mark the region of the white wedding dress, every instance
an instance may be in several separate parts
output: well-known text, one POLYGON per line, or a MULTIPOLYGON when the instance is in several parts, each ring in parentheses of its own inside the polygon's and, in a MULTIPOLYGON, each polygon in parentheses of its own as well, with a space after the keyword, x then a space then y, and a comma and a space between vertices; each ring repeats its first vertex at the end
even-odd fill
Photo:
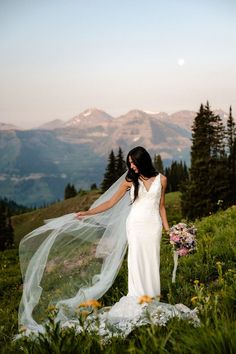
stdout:
MULTIPOLYGON (((132 205, 130 213, 127 219, 126 225, 128 244, 128 296, 140 296, 147 295, 151 297, 160 296, 160 278, 159 274, 160 254, 160 243, 162 232, 162 223, 159 211, 159 206, 161 194, 161 187, 160 174, 156 176, 148 191, 143 182, 140 181, 138 197, 132 205)), ((130 192, 132 201, 134 196, 134 188, 132 185, 130 192)))
MULTIPOLYGON (((128 292, 127 296, 123 296, 119 301, 111 307, 104 308, 95 313, 88 316, 85 322, 85 326, 87 331, 99 333, 103 337, 105 341, 114 336, 119 336, 126 337, 131 331, 140 326, 150 324, 165 326, 169 319, 175 317, 185 319, 191 322, 196 326, 200 323, 195 310, 191 310, 183 304, 171 305, 159 301, 160 293, 160 275, 159 271, 160 261, 160 244, 162 232, 162 222, 159 211, 159 206, 161 195, 161 181, 160 174, 155 177, 148 191, 141 179, 139 186, 138 197, 132 205, 126 223, 126 227, 128 243, 128 292), (152 298, 150 303, 139 301, 146 295, 147 299, 152 298)), ((75 327, 78 332, 85 331, 76 320, 67 322, 61 327, 75 327)), ((132 185, 130 192, 131 202, 134 197, 134 186, 132 185)))
MULTIPOLYGON (((46 221, 46 224, 33 231, 22 239, 20 246, 20 257, 21 269, 24 282, 22 298, 19 308, 19 325, 27 328, 26 335, 34 333, 44 332, 45 310, 49 304, 54 304, 59 311, 56 318, 60 323, 61 327, 75 327, 76 331, 81 332, 86 331, 99 333, 106 340, 114 336, 126 336, 136 327, 147 324, 165 325, 170 318, 176 317, 188 320, 197 325, 199 321, 195 310, 191 310, 182 304, 170 305, 159 301, 160 291, 160 277, 159 273, 160 255, 160 243, 162 231, 162 223, 159 211, 161 188, 160 174, 155 177, 148 191, 140 179, 138 196, 134 202, 134 185, 130 190, 115 206, 104 213, 98 214, 81 221, 77 219, 74 213, 46 221), (79 305, 88 300, 101 298, 112 285, 122 263, 126 250, 128 240, 128 294, 111 307, 105 307, 88 315, 82 327, 78 315, 83 309, 79 305), (154 299, 149 303, 140 303, 140 297, 146 295, 154 299)), ((111 198, 126 176, 124 174, 112 187, 93 204, 92 208, 111 198)))

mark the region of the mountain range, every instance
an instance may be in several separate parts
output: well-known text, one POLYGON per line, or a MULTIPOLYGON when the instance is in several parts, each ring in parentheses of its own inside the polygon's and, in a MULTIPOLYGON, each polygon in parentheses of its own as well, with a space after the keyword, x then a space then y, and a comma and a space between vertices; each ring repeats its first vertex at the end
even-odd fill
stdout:
MULTIPOLYGON (((131 110, 126 114, 115 118, 100 109, 89 109, 66 121, 57 119, 42 125, 37 128, 28 130, 21 129, 11 125, 0 123, 0 196, 9 198, 27 206, 37 206, 63 198, 64 188, 67 183, 73 183, 77 189, 88 189, 92 183, 101 184, 107 162, 108 155, 112 148, 116 154, 120 145, 125 155, 134 146, 141 145, 147 148, 151 155, 160 154, 166 166, 173 160, 183 160, 189 163, 189 154, 191 143, 191 128, 196 112, 184 110, 170 115, 164 112, 153 112, 138 110, 131 110)), ((225 123, 228 115, 220 109, 214 112, 220 115, 225 123)))

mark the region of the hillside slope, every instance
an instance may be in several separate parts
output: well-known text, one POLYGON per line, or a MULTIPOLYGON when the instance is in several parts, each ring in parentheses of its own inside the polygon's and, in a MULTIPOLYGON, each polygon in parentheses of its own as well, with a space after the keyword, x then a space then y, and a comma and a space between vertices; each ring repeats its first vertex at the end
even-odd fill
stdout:
MULTIPOLYGON (((42 353, 42 346, 52 353, 53 351, 71 353, 73 348, 73 352, 87 353, 91 348, 96 348, 96 353, 132 352, 138 347, 140 352, 151 353, 174 353, 178 354, 187 353, 234 353, 236 349, 236 315, 235 310, 236 288, 236 271, 235 267, 236 247, 235 231, 236 219, 236 205, 226 210, 196 221, 198 245, 197 252, 192 255, 180 258, 175 285, 171 283, 171 275, 173 268, 173 259, 172 248, 167 239, 163 238, 161 246, 161 265, 162 301, 174 304, 182 303, 192 308, 197 308, 202 326, 194 327, 184 321, 173 320, 165 326, 144 326, 133 333, 124 341, 112 338, 108 345, 102 345, 98 337, 92 337, 85 333, 81 335, 72 331, 64 332, 60 334, 55 327, 50 329, 47 338, 42 336, 39 343, 28 341, 12 342, 12 336, 17 333, 17 312, 22 290, 20 272, 17 254, 17 249, 9 250, 0 253, 0 267, 2 271, 0 282, 0 346, 3 353, 16 353, 20 345, 26 353, 42 353)), ((111 305, 127 292, 127 263, 125 260, 114 284, 102 300, 104 305, 111 305)), ((173 207, 177 208, 178 195, 169 194, 170 204, 169 215, 173 215, 173 207)), ((24 218, 14 217, 16 231, 21 222, 26 224, 30 222, 30 214, 24 214, 24 218)), ((73 201, 69 200, 57 209, 59 215, 64 207, 67 212, 70 208, 68 201, 73 205, 73 201)), ((49 209, 45 210, 44 217, 48 217, 49 209)), ((73 198, 76 204, 77 198, 73 198)), ((39 211, 35 211, 35 217, 39 211)), ((57 213, 55 209, 52 213, 57 213)))
POLYGON ((31 212, 26 213, 18 215, 12 217, 12 224, 14 229, 15 237, 14 239, 17 246, 22 237, 36 228, 42 225, 44 220, 61 216, 67 214, 75 212, 80 210, 84 210, 88 209, 93 202, 99 197, 100 193, 98 190, 94 190, 84 193, 86 194, 80 193, 76 197, 67 199, 56 203, 44 208, 37 209, 31 212))
MULTIPOLYGON (((15 237, 14 239, 17 246, 22 237, 36 228, 42 225, 44 220, 61 216, 65 214, 72 213, 79 210, 85 210, 89 208, 94 201, 98 198, 100 194, 100 190, 94 190, 78 194, 76 197, 61 201, 51 205, 49 207, 38 209, 37 210, 19 215, 12 216, 12 224, 14 229, 15 237)), ((166 194, 166 207, 168 215, 170 222, 177 222, 181 219, 180 202, 180 192, 174 192, 166 194)))

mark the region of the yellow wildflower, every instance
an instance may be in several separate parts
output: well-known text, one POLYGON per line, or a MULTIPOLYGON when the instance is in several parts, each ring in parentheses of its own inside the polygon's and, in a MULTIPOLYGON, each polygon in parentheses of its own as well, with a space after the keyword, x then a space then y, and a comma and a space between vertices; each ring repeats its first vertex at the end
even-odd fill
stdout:
POLYGON ((97 308, 101 307, 101 303, 96 300, 89 300, 85 301, 86 302, 80 304, 79 307, 90 307, 97 308))
POLYGON ((22 333, 26 331, 27 329, 27 327, 22 325, 19 329, 19 332, 22 333))
POLYGON ((194 284, 198 285, 199 284, 199 280, 195 279, 197 280, 194 280, 194 284))
POLYGON ((138 302, 140 304, 147 303, 151 303, 153 299, 151 299, 153 298, 147 295, 142 295, 144 296, 139 297, 138 302))
POLYGON ((56 310, 56 306, 51 304, 51 305, 48 306, 47 310, 48 312, 52 312, 56 310))

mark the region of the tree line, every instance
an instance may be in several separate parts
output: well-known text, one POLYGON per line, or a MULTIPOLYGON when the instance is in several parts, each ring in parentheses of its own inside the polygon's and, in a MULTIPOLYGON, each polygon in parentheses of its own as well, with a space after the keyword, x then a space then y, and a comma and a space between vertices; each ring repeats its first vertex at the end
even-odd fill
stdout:
POLYGON ((168 181, 167 188, 166 192, 172 192, 179 191, 185 182, 188 177, 188 168, 185 162, 179 161, 172 161, 171 165, 167 167, 164 168, 162 159, 160 154, 156 154, 158 155, 154 155, 154 158, 153 163, 156 170, 166 176, 168 181))
POLYGON ((230 107, 226 126, 225 127, 220 116, 213 113, 208 102, 205 105, 201 104, 199 111, 196 116, 193 124, 192 131, 191 162, 191 166, 189 172, 189 176, 182 188, 182 193, 181 202, 183 215, 189 219, 193 219, 205 216, 215 212, 220 208, 224 209, 236 203, 236 136, 235 123, 232 114, 232 108, 230 107))
MULTIPOLYGON (((232 108, 229 109, 229 116, 225 127, 220 116, 213 113, 208 102, 205 105, 201 104, 199 111, 195 117, 192 129, 191 165, 189 170, 184 161, 172 161, 170 166, 164 168, 160 154, 155 155, 153 161, 155 167, 157 171, 166 175, 168 182, 167 192, 181 191, 181 206, 183 216, 189 219, 193 219, 208 215, 215 212, 220 208, 224 209, 236 203, 236 132, 235 123, 232 114, 232 108)), ((6 199, 0 199, 0 250, 3 250, 13 245, 13 238, 14 232, 11 223, 11 215, 31 210, 6 199)), ((108 161, 103 180, 100 186, 101 191, 105 192, 127 169, 122 150, 120 146, 116 155, 112 149, 109 155, 108 161)), ((73 184, 68 183, 64 191, 64 199, 67 199, 86 192, 80 189, 78 192, 73 184)), ((90 189, 98 189, 95 183, 91 185, 90 189)))
MULTIPOLYGON (((168 180, 167 192, 181 191, 181 207, 183 216, 189 219, 193 219, 208 215, 215 212, 221 208, 224 209, 236 203, 236 134, 235 123, 232 114, 232 109, 230 106, 226 127, 224 125, 222 119, 219 115, 213 113, 208 102, 204 106, 202 103, 193 123, 192 131, 191 164, 189 169, 184 161, 172 161, 170 166, 164 168, 160 154, 154 156, 153 163, 157 171, 164 174, 168 180)), ((106 191, 125 171, 126 167, 121 148, 119 148, 119 155, 115 156, 113 150, 110 153, 106 170, 102 184, 102 192, 106 191)))
MULTIPOLYGON (((180 190, 182 185, 188 177, 188 168, 185 162, 179 161, 173 161, 169 167, 164 167, 162 159, 160 154, 155 154, 153 160, 153 164, 157 172, 159 172, 167 176, 168 180, 167 192, 172 192, 180 190)), ((105 192, 122 174, 126 172, 127 168, 126 163, 123 158, 123 152, 121 148, 119 148, 118 156, 115 156, 112 149, 108 158, 108 162, 106 170, 102 184, 101 183, 102 192, 105 192)))

